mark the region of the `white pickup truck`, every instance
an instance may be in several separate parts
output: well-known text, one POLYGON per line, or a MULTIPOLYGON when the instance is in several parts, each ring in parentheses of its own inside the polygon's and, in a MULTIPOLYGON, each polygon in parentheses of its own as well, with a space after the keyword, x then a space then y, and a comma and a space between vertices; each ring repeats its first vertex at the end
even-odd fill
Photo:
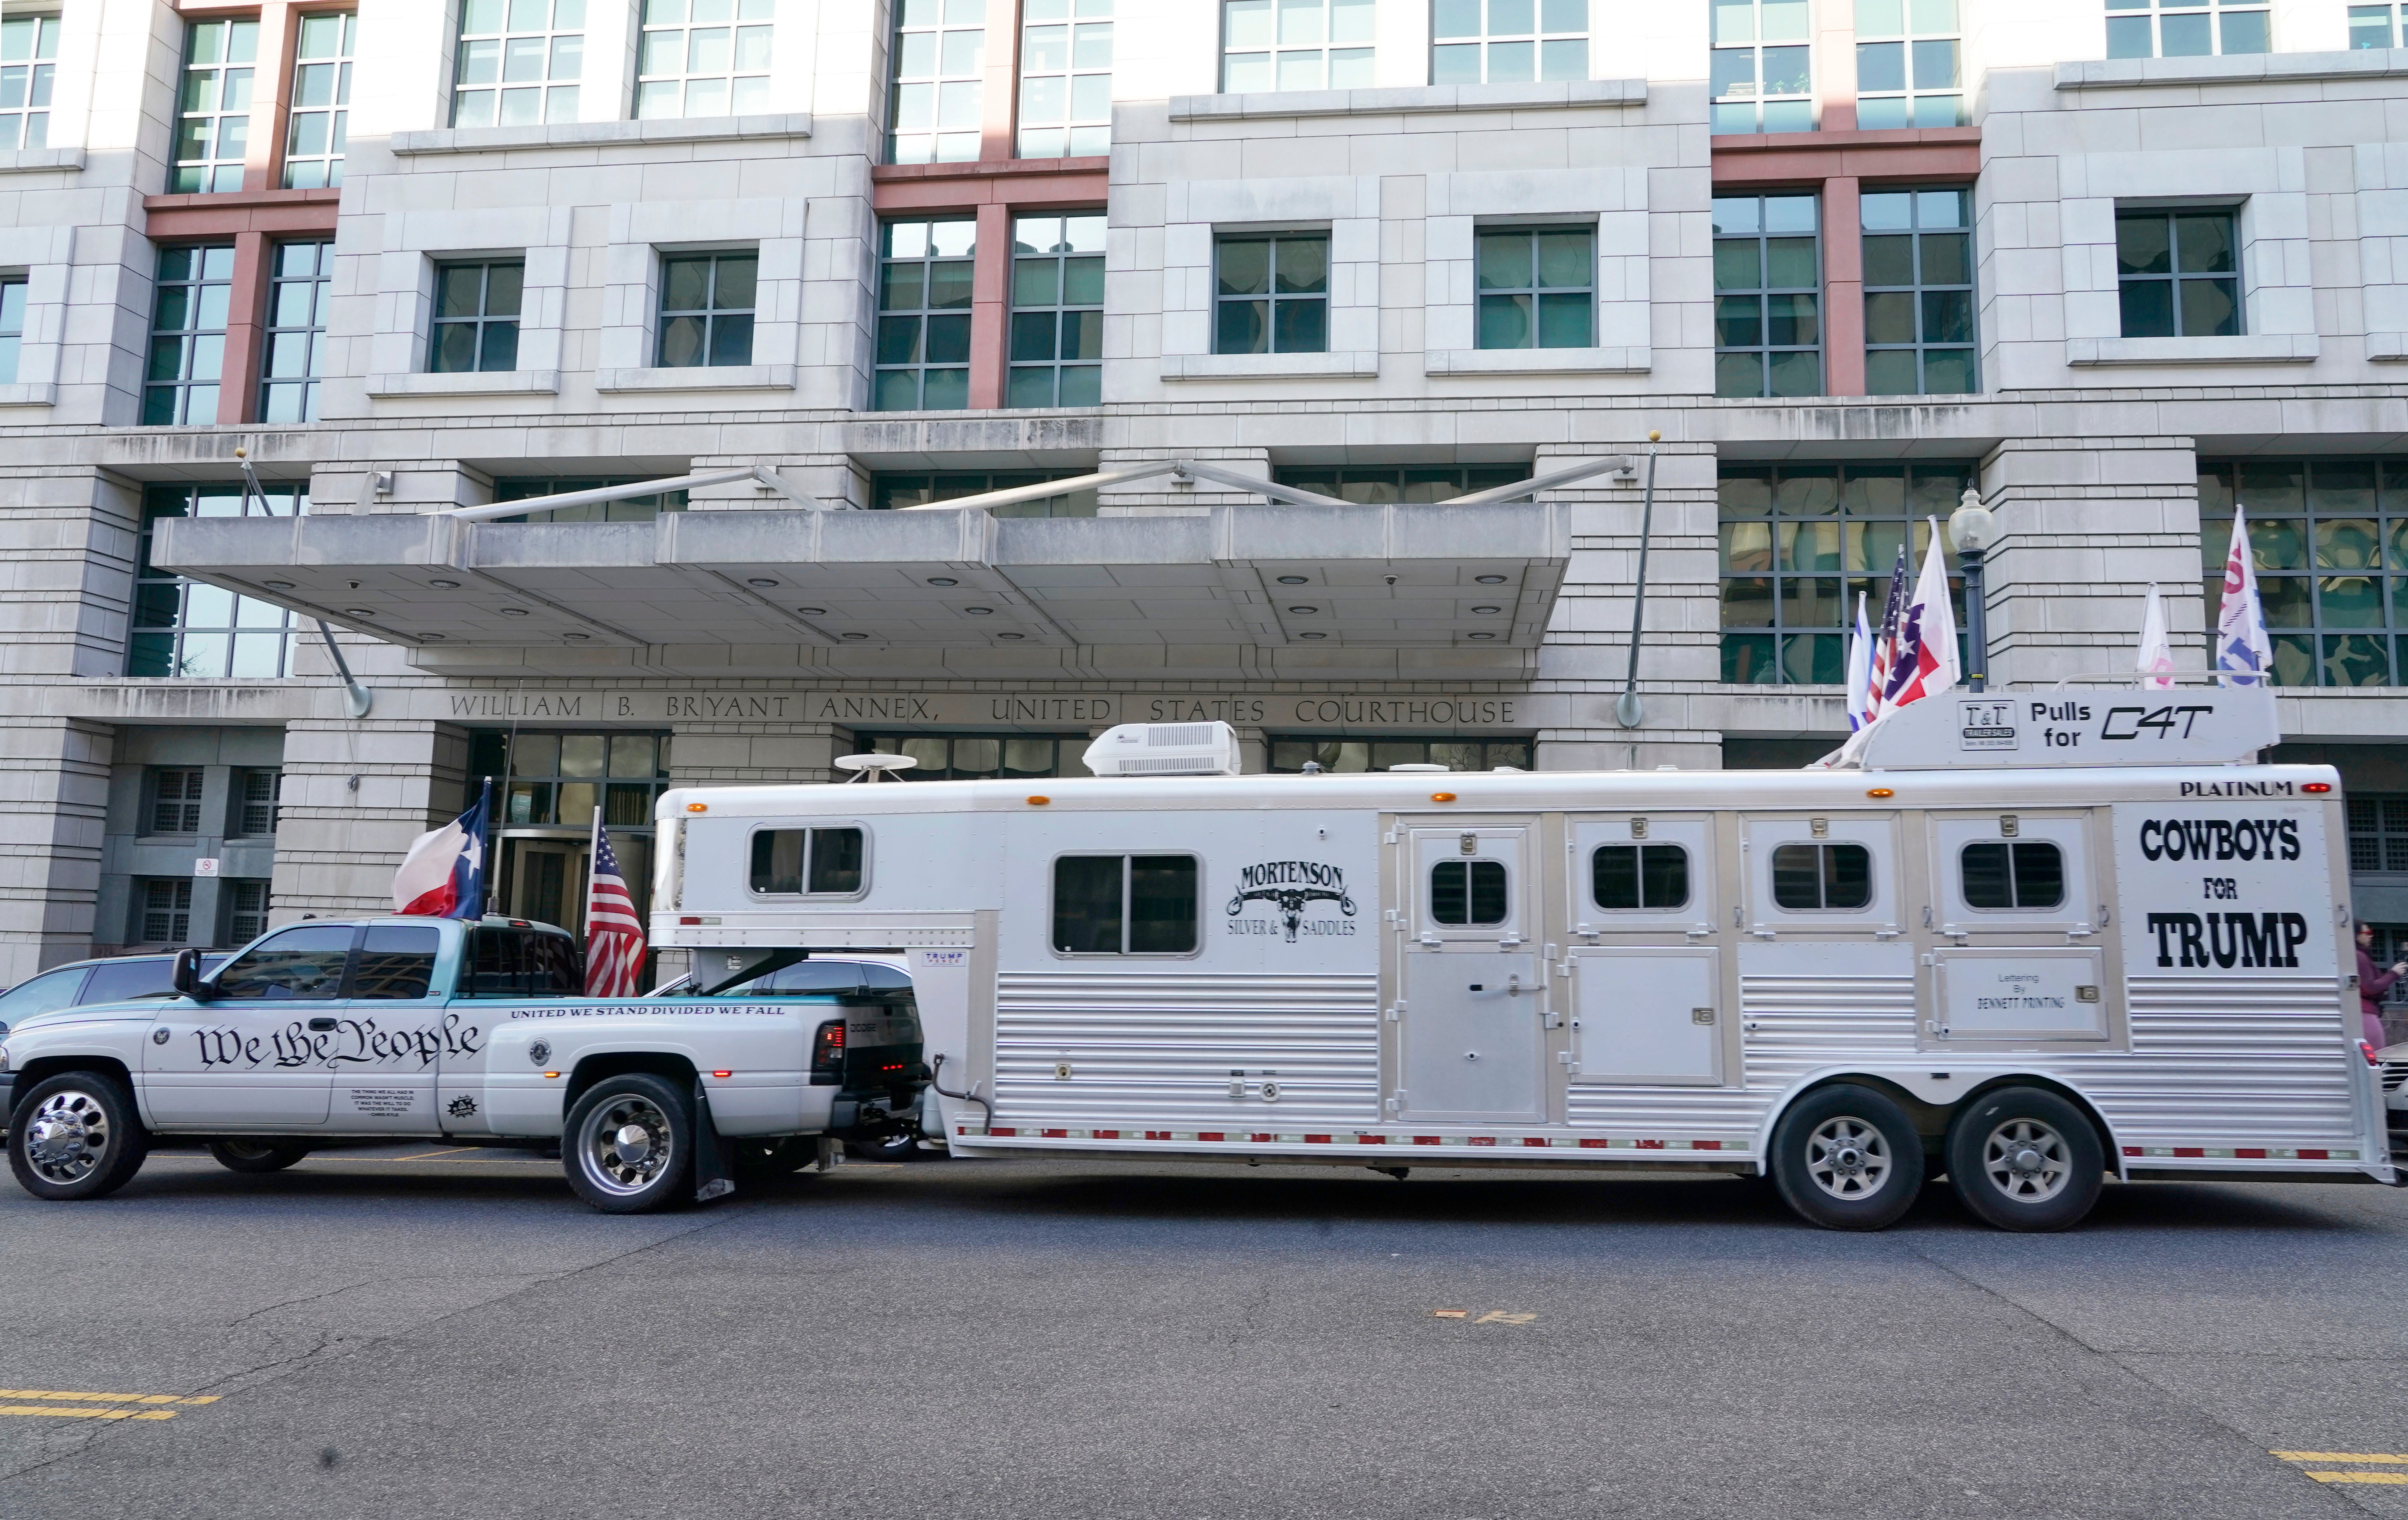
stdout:
POLYGON ((843 1140, 876 1140, 913 1126, 926 1074, 913 995, 889 976, 854 988, 767 975, 802 952, 761 951, 666 997, 595 1000, 582 996, 578 945, 564 930, 522 920, 373 919, 309 921, 271 931, 205 977, 194 951, 179 958, 175 997, 64 1009, 22 1019, 0 1042, 0 1081, 8 1094, 8 1158, 19 1183, 39 1198, 68 1200, 101 1197, 123 1185, 141 1166, 153 1137, 205 1140, 220 1162, 237 1171, 279 1170, 333 1140, 439 1140, 453 1144, 559 1144, 569 1184, 598 1211, 630 1213, 729 1192, 738 1171, 830 1164, 843 1140))

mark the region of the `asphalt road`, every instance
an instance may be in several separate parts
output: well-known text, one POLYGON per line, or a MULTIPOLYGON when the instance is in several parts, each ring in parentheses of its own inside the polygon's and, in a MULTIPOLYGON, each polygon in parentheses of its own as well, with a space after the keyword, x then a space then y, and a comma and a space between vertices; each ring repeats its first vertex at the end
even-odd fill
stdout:
POLYGON ((1628 1516, 2408 1516, 2408 1192, 2365 1186, 2113 1185, 2090 1224, 2065 1237, 2009 1237, 1976 1225, 1938 1187, 1899 1227, 1875 1237, 1821 1233, 1796 1223, 1758 1183, 1418 1172, 1405 1183, 1351 1169, 961 1162, 859 1166, 666 1217, 605 1218, 573 1201, 553 1165, 495 1153, 394 1148, 318 1155, 284 1175, 239 1178, 195 1154, 163 1154, 111 1201, 45 1206, 0 1184, 0 1516, 971 1516, 984 1519, 1628 1516), (2283 1457, 2284 1452, 2400 1456, 2394 1464, 2283 1457), (61 1400, 75 1392, 212 1401, 61 1400))

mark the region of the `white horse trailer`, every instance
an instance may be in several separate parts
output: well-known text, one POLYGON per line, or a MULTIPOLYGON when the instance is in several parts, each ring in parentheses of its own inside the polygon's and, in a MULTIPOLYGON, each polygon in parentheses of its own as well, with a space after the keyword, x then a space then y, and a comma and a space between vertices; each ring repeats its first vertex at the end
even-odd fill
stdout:
MULTIPOLYGON (((807 952, 906 951, 940 1093, 923 1111, 954 1154, 1312 1162, 1770 1174, 1797 1212, 1825 1226, 1882 1227, 1906 1210, 1927 1176, 1945 1172, 1974 1212, 2005 1228, 2063 1228, 2088 1212, 2104 1177, 2395 1182, 2375 1071, 2359 1047, 2337 773, 2254 763, 2275 738, 2272 695, 2246 689, 1950 695, 1909 707, 1875 729, 1858 767, 1806 770, 1182 775, 677 790, 663 796, 653 942, 692 949, 699 981, 807 952)), ((1195 724, 1117 730, 1089 753, 1099 769, 1143 771, 1147 757, 1226 770, 1227 737, 1195 724)))

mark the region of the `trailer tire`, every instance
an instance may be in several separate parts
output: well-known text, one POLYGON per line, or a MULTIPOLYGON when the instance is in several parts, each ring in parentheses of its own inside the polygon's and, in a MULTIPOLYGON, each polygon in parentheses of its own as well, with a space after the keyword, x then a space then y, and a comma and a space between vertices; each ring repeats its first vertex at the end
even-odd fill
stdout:
POLYGON ((2103 1148, 2094 1126, 2079 1108, 2057 1094, 2035 1087, 2007 1087, 1982 1094, 1963 1109, 1951 1126, 1946 1150, 1951 1185, 1967 1208, 1985 1222, 2007 1231, 2043 1232, 2067 1229, 2086 1216, 2101 1194, 2105 1166, 2103 1148))
POLYGON ((108 1196, 132 1179, 147 1156, 150 1138, 139 1121, 132 1097, 115 1078, 97 1071, 79 1070, 63 1073, 36 1083, 16 1107, 7 1138, 10 1167, 21 1185, 36 1197, 52 1201, 79 1201, 108 1196))
POLYGON ((568 1115, 562 1150, 564 1168, 572 1189, 596 1211, 611 1213, 636 1213, 663 1209, 692 1196, 695 1139, 692 1100, 677 1085, 658 1076, 638 1072, 604 1078, 580 1096, 568 1115))
POLYGON ((309 1154, 310 1148, 305 1144, 292 1141, 255 1140, 211 1140, 208 1148, 215 1160, 229 1170, 244 1174, 264 1174, 283 1170, 296 1164, 309 1154))
POLYGON ((1907 1115, 1895 1102, 1870 1088, 1842 1083, 1808 1093, 1785 1112, 1773 1133, 1772 1175, 1783 1200, 1807 1222, 1830 1229, 1879 1230, 1899 1219, 1918 1196, 1925 1176, 1922 1140, 1907 1115))

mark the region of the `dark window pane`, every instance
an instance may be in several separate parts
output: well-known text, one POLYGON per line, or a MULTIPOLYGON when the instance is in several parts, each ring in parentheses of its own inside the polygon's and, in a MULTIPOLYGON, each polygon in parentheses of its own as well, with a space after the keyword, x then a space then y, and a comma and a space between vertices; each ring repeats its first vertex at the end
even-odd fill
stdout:
POLYGON ((1971 908, 1988 910, 2005 910, 2014 906, 2010 868, 2010 848, 2006 841, 1985 841, 1968 844, 1961 853, 1960 867, 1964 899, 1971 908))
POLYGON ((1050 366, 1030 366, 1012 368, 1010 373, 1005 406, 1012 408, 1041 408, 1054 405, 1054 369, 1050 366))
POLYGON ((1648 909, 1670 911, 1685 906, 1689 896, 1687 853, 1679 845, 1651 845, 1641 847, 1641 904, 1648 909))
POLYGON ((217 996, 228 999, 332 999, 339 995, 341 978, 353 935, 352 925, 302 925, 280 932, 236 959, 220 973, 217 982, 217 996))
POLYGON ((1869 293, 1865 297, 1866 341, 1876 344, 1911 344, 1916 339, 1914 296, 1911 292, 1869 293))
POLYGON ((1592 854, 1592 896, 1596 906, 1604 910, 1633 910, 1641 907, 1640 848, 1634 845, 1598 847, 1592 854))
MULTIPOLYGON (((878 325, 877 362, 882 365, 911 364, 918 360, 922 319, 915 317, 882 317, 878 325)), ((887 376, 881 380, 891 380, 896 377, 887 376)), ((908 381, 911 377, 900 377, 908 381)))
POLYGON ((477 367, 485 372, 502 372, 515 370, 518 323, 508 321, 495 321, 483 323, 481 346, 477 367))
POLYGON ((1589 294, 1583 292, 1578 294, 1541 294, 1539 297, 1539 322, 1538 347, 1550 349, 1575 349, 1592 347, 1591 319, 1592 302, 1589 294))
POLYGON ((1720 397, 1756 397, 1767 394, 1764 358, 1758 352, 1717 353, 1715 366, 1716 380, 1716 395, 1720 397))
POLYGON ((1532 251, 1530 235, 1522 232, 1483 233, 1476 241, 1476 286, 1482 290, 1513 290, 1532 287, 1532 251))
POLYGON ((716 315, 711 321, 711 345, 710 365, 714 366, 750 366, 752 359, 753 317, 748 312, 716 315))
POLYGON ((1218 247, 1218 292, 1225 295, 1260 294, 1269 293, 1269 243, 1266 240, 1224 240, 1218 247))
MULTIPOLYGON (((1714 311, 1717 347, 1731 348, 1753 347, 1762 342, 1762 297, 1757 295, 1728 296, 1716 297, 1714 311)), ((1746 355, 1742 357, 1754 365, 1754 355, 1746 355)), ((1739 394, 1755 394, 1755 390, 1739 394)))
POLYGON ((1280 352, 1326 352, 1326 303, 1322 300, 1282 300, 1275 303, 1274 350, 1280 352))
POLYGON ((1971 342, 1973 337, 1972 294, 1967 291, 1925 291, 1922 295, 1923 339, 1928 342, 1956 344, 1971 342))
POLYGON ((1531 297, 1526 294, 1483 294, 1478 299, 1478 347, 1484 350, 1510 350, 1529 347, 1531 338, 1530 308, 1531 297))
POLYGON ((702 366, 705 357, 706 319, 696 316, 668 318, 663 324, 659 362, 663 367, 689 367, 702 366))
POLYGON ((665 311, 695 311, 704 309, 708 306, 710 259, 706 258, 681 258, 664 260, 662 307, 665 311))
POLYGON ((1268 351, 1268 317, 1267 301, 1225 300, 1220 301, 1217 316, 1215 352, 1226 354, 1262 353, 1268 351))
POLYGON ((2118 218, 2116 224, 2119 274, 2158 274, 2171 273, 2170 219, 2159 214, 2118 218))
POLYGON ((1717 290, 1756 290, 1761 288, 1761 267, 1758 243, 1753 238, 1727 238, 1714 242, 1714 283, 1717 290))
POLYGON ((1469 868, 1469 922, 1473 926, 1503 924, 1509 912, 1507 872, 1503 863, 1488 860, 1473 860, 1467 863, 1469 868))
POLYGON ((1099 360, 1101 356, 1103 316, 1101 311, 1067 311, 1062 314, 1060 357, 1067 360, 1099 360))
POLYGON ((817 894, 852 894, 861 891, 863 877, 864 834, 859 828, 812 829, 809 867, 809 891, 817 894))
POLYGON ((713 308, 720 310, 750 310, 754 307, 757 274, 757 258, 752 256, 721 257, 715 261, 715 279, 712 299, 713 308))
POLYGON ((496 264, 488 266, 483 311, 486 316, 517 317, 520 313, 523 297, 523 265, 516 264, 496 264))
MULTIPOLYGON (((925 328, 926 359, 929 364, 965 364, 969 356, 971 320, 968 315, 947 315, 928 316, 925 328)), ((929 380, 934 384, 937 378, 932 374, 929 380)))
POLYGON ((2047 909, 2058 907, 2064 900, 2064 870, 2061 852, 2056 844, 2043 841, 2018 841, 2013 847, 2015 907, 2028 909, 2047 909))
POLYGON ((1116 954, 1122 951, 1122 917, 1125 857, 1115 856, 1068 856, 1056 860, 1054 878, 1053 944, 1057 951, 1068 954, 1116 954))
POLYGON ((425 997, 429 994, 437 955, 440 947, 440 931, 432 926, 372 925, 366 931, 348 997, 370 999, 406 999, 425 997))
POLYGON ((1186 954, 1197 948, 1197 861, 1191 855, 1138 856, 1130 857, 1130 954, 1186 954))
POLYGON ((2174 337, 2172 281, 2162 280, 2128 280, 2120 285, 2121 335, 2128 337, 2174 337))
POLYGON ((435 329, 431 347, 429 368, 434 373, 458 373, 473 371, 476 367, 478 327, 472 322, 439 324, 435 329))
POLYGON ((752 836, 750 890, 762 894, 794 894, 801 891, 801 875, 807 830, 760 830, 752 836))
POLYGON ((1328 244, 1325 237, 1280 238, 1276 244, 1276 294, 1324 294, 1327 287, 1328 244))
POLYGON ((1045 311, 1015 311, 1011 317, 1010 356, 1013 361, 1048 361, 1055 358, 1056 312, 1045 311))
POLYGON ((1882 395, 1920 394, 1922 382, 1915 351, 1909 349, 1870 351, 1866 356, 1868 394, 1882 395))
POLYGON ((1915 282, 1913 239, 1909 235, 1867 236, 1863 240, 1864 283, 1869 287, 1910 286, 1915 282))
POLYGON ((1938 285, 1971 283, 1972 279, 1969 235, 1962 233, 1925 233, 1919 238, 1922 259, 1921 279, 1925 283, 1938 285))
POLYGON ((1861 909, 1869 904, 1871 897, 1870 854, 1863 845, 1844 844, 1820 846, 1825 857, 1824 890, 1826 905, 1831 909, 1851 910, 1861 909))
POLYGON ((2187 280, 2179 280, 2181 291, 2180 330, 2183 336, 2236 336, 2241 329, 2236 280, 2227 279, 2187 280))
POLYGON ((1460 860, 1440 861, 1432 867, 1430 877, 1430 911, 1433 921, 1441 925, 1461 925, 1467 922, 1469 911, 1468 883, 1468 863, 1460 860))
POLYGON ((1823 907, 1820 849, 1814 845, 1790 843, 1778 846, 1773 853, 1771 869, 1773 897, 1778 907, 1793 911, 1817 910, 1823 907))

